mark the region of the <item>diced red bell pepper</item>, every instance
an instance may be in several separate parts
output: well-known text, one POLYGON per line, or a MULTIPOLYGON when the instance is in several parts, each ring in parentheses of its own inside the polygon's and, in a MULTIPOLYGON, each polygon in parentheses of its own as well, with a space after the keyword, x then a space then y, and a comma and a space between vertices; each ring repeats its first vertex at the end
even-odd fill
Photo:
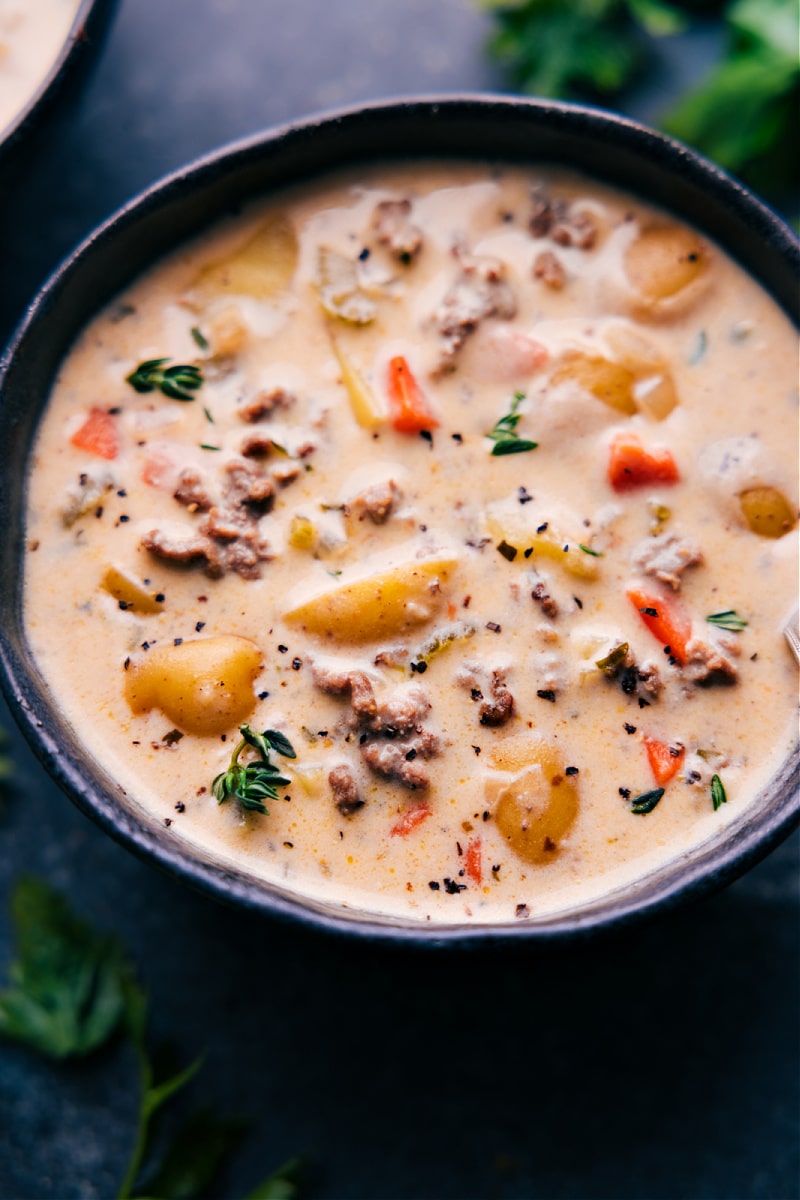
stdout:
POLYGON ((608 467, 609 482, 616 492, 622 492, 656 484, 673 484, 679 481, 680 477, 676 462, 668 449, 650 451, 645 449, 638 437, 631 433, 621 433, 616 436, 611 444, 608 467))
POLYGON ((676 775, 684 760, 686 749, 682 746, 672 746, 645 735, 644 742, 650 766, 657 784, 663 786, 676 775))
POLYGON ((116 459, 119 449, 119 439, 115 418, 105 410, 98 408, 92 408, 83 424, 71 437, 71 444, 77 448, 108 460, 116 459))
POLYGON ((404 357, 396 356, 389 362, 387 383, 390 415, 390 421, 394 429, 403 433, 417 433, 438 427, 439 421, 430 408, 426 398, 416 381, 404 357))
POLYGON ((656 639, 665 647, 669 647, 670 656, 680 665, 685 665, 687 658, 687 645, 690 639, 692 624, 690 616, 677 599, 658 593, 652 593, 639 586, 632 586, 627 589, 628 598, 638 612, 641 619, 656 639))
POLYGON ((472 880, 475 884, 480 885, 482 878, 482 846, 480 836, 472 839, 467 845, 464 854, 464 868, 466 877, 472 880))
POLYGON ((431 815, 432 809, 426 804, 422 804, 406 810, 391 829, 390 836, 406 836, 419 826, 425 819, 431 815))

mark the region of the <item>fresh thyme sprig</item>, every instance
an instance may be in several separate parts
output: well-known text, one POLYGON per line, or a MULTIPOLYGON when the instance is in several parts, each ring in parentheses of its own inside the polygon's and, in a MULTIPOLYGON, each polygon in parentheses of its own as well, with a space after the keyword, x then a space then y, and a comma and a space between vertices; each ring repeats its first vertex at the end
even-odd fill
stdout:
POLYGON ((748 626, 748 621, 740 616, 733 610, 726 610, 706 616, 706 621, 719 628, 732 632, 741 632, 748 626))
POLYGON ((203 385, 202 371, 199 367, 189 364, 179 364, 169 367, 163 365, 170 361, 168 357, 143 361, 131 374, 126 377, 126 381, 139 393, 148 393, 158 389, 167 397, 181 401, 192 401, 195 397, 191 394, 203 385))
POLYGON ((232 797, 237 799, 245 811, 254 811, 265 815, 269 812, 264 803, 265 799, 278 799, 277 787, 289 785, 290 780, 282 776, 270 759, 272 749, 286 758, 295 759, 296 754, 289 740, 282 734, 273 730, 267 730, 260 734, 252 730, 246 723, 240 726, 241 739, 233 751, 229 768, 215 777, 212 786, 212 793, 220 804, 232 797), (261 757, 261 761, 257 760, 244 764, 239 762, 240 755, 248 747, 256 751, 261 757))
POLYGON ((485 435, 494 443, 491 452, 492 456, 502 456, 531 450, 537 448, 538 443, 530 440, 520 438, 516 428, 521 418, 518 411, 519 405, 525 398, 524 393, 515 391, 509 413, 500 418, 490 432, 485 435))

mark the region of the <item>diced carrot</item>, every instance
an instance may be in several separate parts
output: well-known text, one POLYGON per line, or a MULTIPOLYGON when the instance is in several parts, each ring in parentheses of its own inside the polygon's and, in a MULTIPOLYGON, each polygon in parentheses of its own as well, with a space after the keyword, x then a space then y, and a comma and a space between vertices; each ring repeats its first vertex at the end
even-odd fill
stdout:
POLYGON ((425 819, 431 815, 432 810, 427 804, 421 804, 405 811, 390 831, 391 836, 406 836, 421 824, 425 819))
POLYGON ((105 410, 98 408, 92 408, 84 422, 71 438, 72 445, 91 454, 110 460, 116 458, 119 450, 119 441, 116 423, 113 416, 105 410))
POLYGON ((687 645, 691 636, 691 618, 676 598, 649 592, 637 586, 627 588, 627 596, 652 634, 664 647, 668 647, 670 655, 681 665, 685 665, 687 658, 687 645))
POLYGON ((638 437, 631 433, 621 433, 616 436, 611 444, 608 468, 609 482, 616 492, 622 492, 645 486, 656 484, 673 484, 679 481, 680 477, 676 462, 668 449, 650 451, 645 449, 638 437))
POLYGON ((388 369, 388 393, 391 423, 394 429, 403 433, 416 433, 438 427, 439 421, 430 409, 426 398, 416 381, 404 357, 397 356, 391 359, 388 369))
POLYGON ((682 764, 685 756, 685 748, 681 746, 672 746, 645 735, 644 742, 650 766, 657 784, 663 786, 675 776, 682 764))
POLYGON ((482 879, 482 846, 480 837, 475 837, 467 845, 464 854, 464 867, 466 876, 474 882, 479 885, 482 879))

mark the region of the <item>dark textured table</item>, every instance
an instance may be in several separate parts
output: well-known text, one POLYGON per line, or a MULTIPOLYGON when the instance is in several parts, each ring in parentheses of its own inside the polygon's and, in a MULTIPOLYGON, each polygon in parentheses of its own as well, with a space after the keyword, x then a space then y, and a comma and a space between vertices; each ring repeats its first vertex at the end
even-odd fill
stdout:
MULTIPOLYGON (((798 1196, 800 1096, 798 835, 738 883, 708 902, 632 933, 544 952, 425 953, 352 944, 222 909, 133 858, 72 809, 14 735, 15 783, 0 819, 0 965, 12 953, 5 901, 17 873, 30 870, 50 878, 94 924, 117 931, 130 948, 151 996, 154 1034, 172 1039, 187 1061, 205 1046, 208 1057, 190 1098, 252 1121, 252 1132, 216 1196, 239 1198, 274 1166, 297 1152, 309 1162, 304 1197, 322 1200, 665 1198, 789 1200, 798 1196)), ((387 95, 499 88, 502 84, 482 54, 488 21, 469 0, 203 0, 122 0, 116 24, 72 121, 27 174, 0 192, 7 214, 0 238, 0 341, 5 341, 36 286, 67 250, 100 219, 158 175, 229 139, 326 107, 387 95)), ((124 1045, 60 1068, 11 1045, 0 1046, 0 1197, 112 1197, 129 1154, 135 1101, 134 1064, 124 1045)), ((709 61, 720 35, 714 26, 673 43, 634 99, 634 112, 647 117, 709 61)))

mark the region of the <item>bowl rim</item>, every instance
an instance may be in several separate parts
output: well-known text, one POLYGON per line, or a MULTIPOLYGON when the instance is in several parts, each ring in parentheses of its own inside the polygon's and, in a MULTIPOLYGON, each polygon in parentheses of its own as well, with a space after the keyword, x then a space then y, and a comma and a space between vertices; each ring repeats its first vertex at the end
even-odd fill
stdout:
MULTIPOLYGON (((624 927, 700 897, 727 884, 765 856, 800 823, 800 765, 792 754, 782 766, 780 804, 754 823, 744 819, 728 824, 725 836, 693 848, 691 863, 678 856, 644 878, 657 885, 652 895, 636 895, 636 881, 607 893, 583 909, 501 924, 425 922, 361 911, 290 893, 213 859, 188 841, 175 841, 161 826, 115 800, 112 782, 92 759, 96 779, 89 781, 78 759, 62 753, 58 712, 37 685, 32 654, 24 656, 3 620, 0 624, 0 681, 18 725, 52 778, 79 808, 111 836, 139 856, 203 892, 235 905, 341 935, 375 941, 431 946, 513 942, 520 938, 544 942, 579 938, 624 927), (41 708, 27 698, 36 694, 41 708)), ((211 187, 220 170, 242 170, 276 150, 325 131, 372 120, 478 112, 499 118, 512 112, 540 122, 571 126, 586 134, 602 134, 615 145, 628 147, 711 193, 800 277, 800 243, 778 215, 734 178, 683 145, 637 121, 603 109, 563 102, 477 93, 391 98, 315 113, 223 145, 150 184, 89 233, 39 288, 0 362, 0 421, 5 420, 6 385, 17 360, 48 314, 53 301, 87 261, 155 211, 183 195, 184 200, 211 187)), ((150 256, 129 273, 131 278, 152 266, 158 258, 150 256)), ((474 160, 504 159, 479 147, 474 160)), ((12 597, 12 607, 22 631, 21 606, 12 597)), ((175 239, 175 244, 198 233, 194 227, 175 239)), ((387 152, 382 161, 412 156, 387 152)), ((95 312, 110 299, 109 294, 92 306, 95 312)), ((81 318, 72 331, 72 337, 87 323, 81 318)), ((440 157, 469 157, 440 150, 440 157)), ((290 186, 293 180, 280 179, 276 187, 290 186)), ((18 486, 24 491, 28 476, 22 475, 18 486)), ((261 192, 269 192, 269 170, 261 192)), ((344 166, 366 159, 363 152, 344 166)), ((332 170, 327 163, 318 174, 332 170)))
POLYGON ((78 69, 88 49, 92 49, 102 38, 105 24, 112 16, 118 0, 81 0, 65 38, 47 72, 21 108, 16 110, 8 123, 0 128, 0 160, 26 136, 53 105, 63 88, 78 69))

